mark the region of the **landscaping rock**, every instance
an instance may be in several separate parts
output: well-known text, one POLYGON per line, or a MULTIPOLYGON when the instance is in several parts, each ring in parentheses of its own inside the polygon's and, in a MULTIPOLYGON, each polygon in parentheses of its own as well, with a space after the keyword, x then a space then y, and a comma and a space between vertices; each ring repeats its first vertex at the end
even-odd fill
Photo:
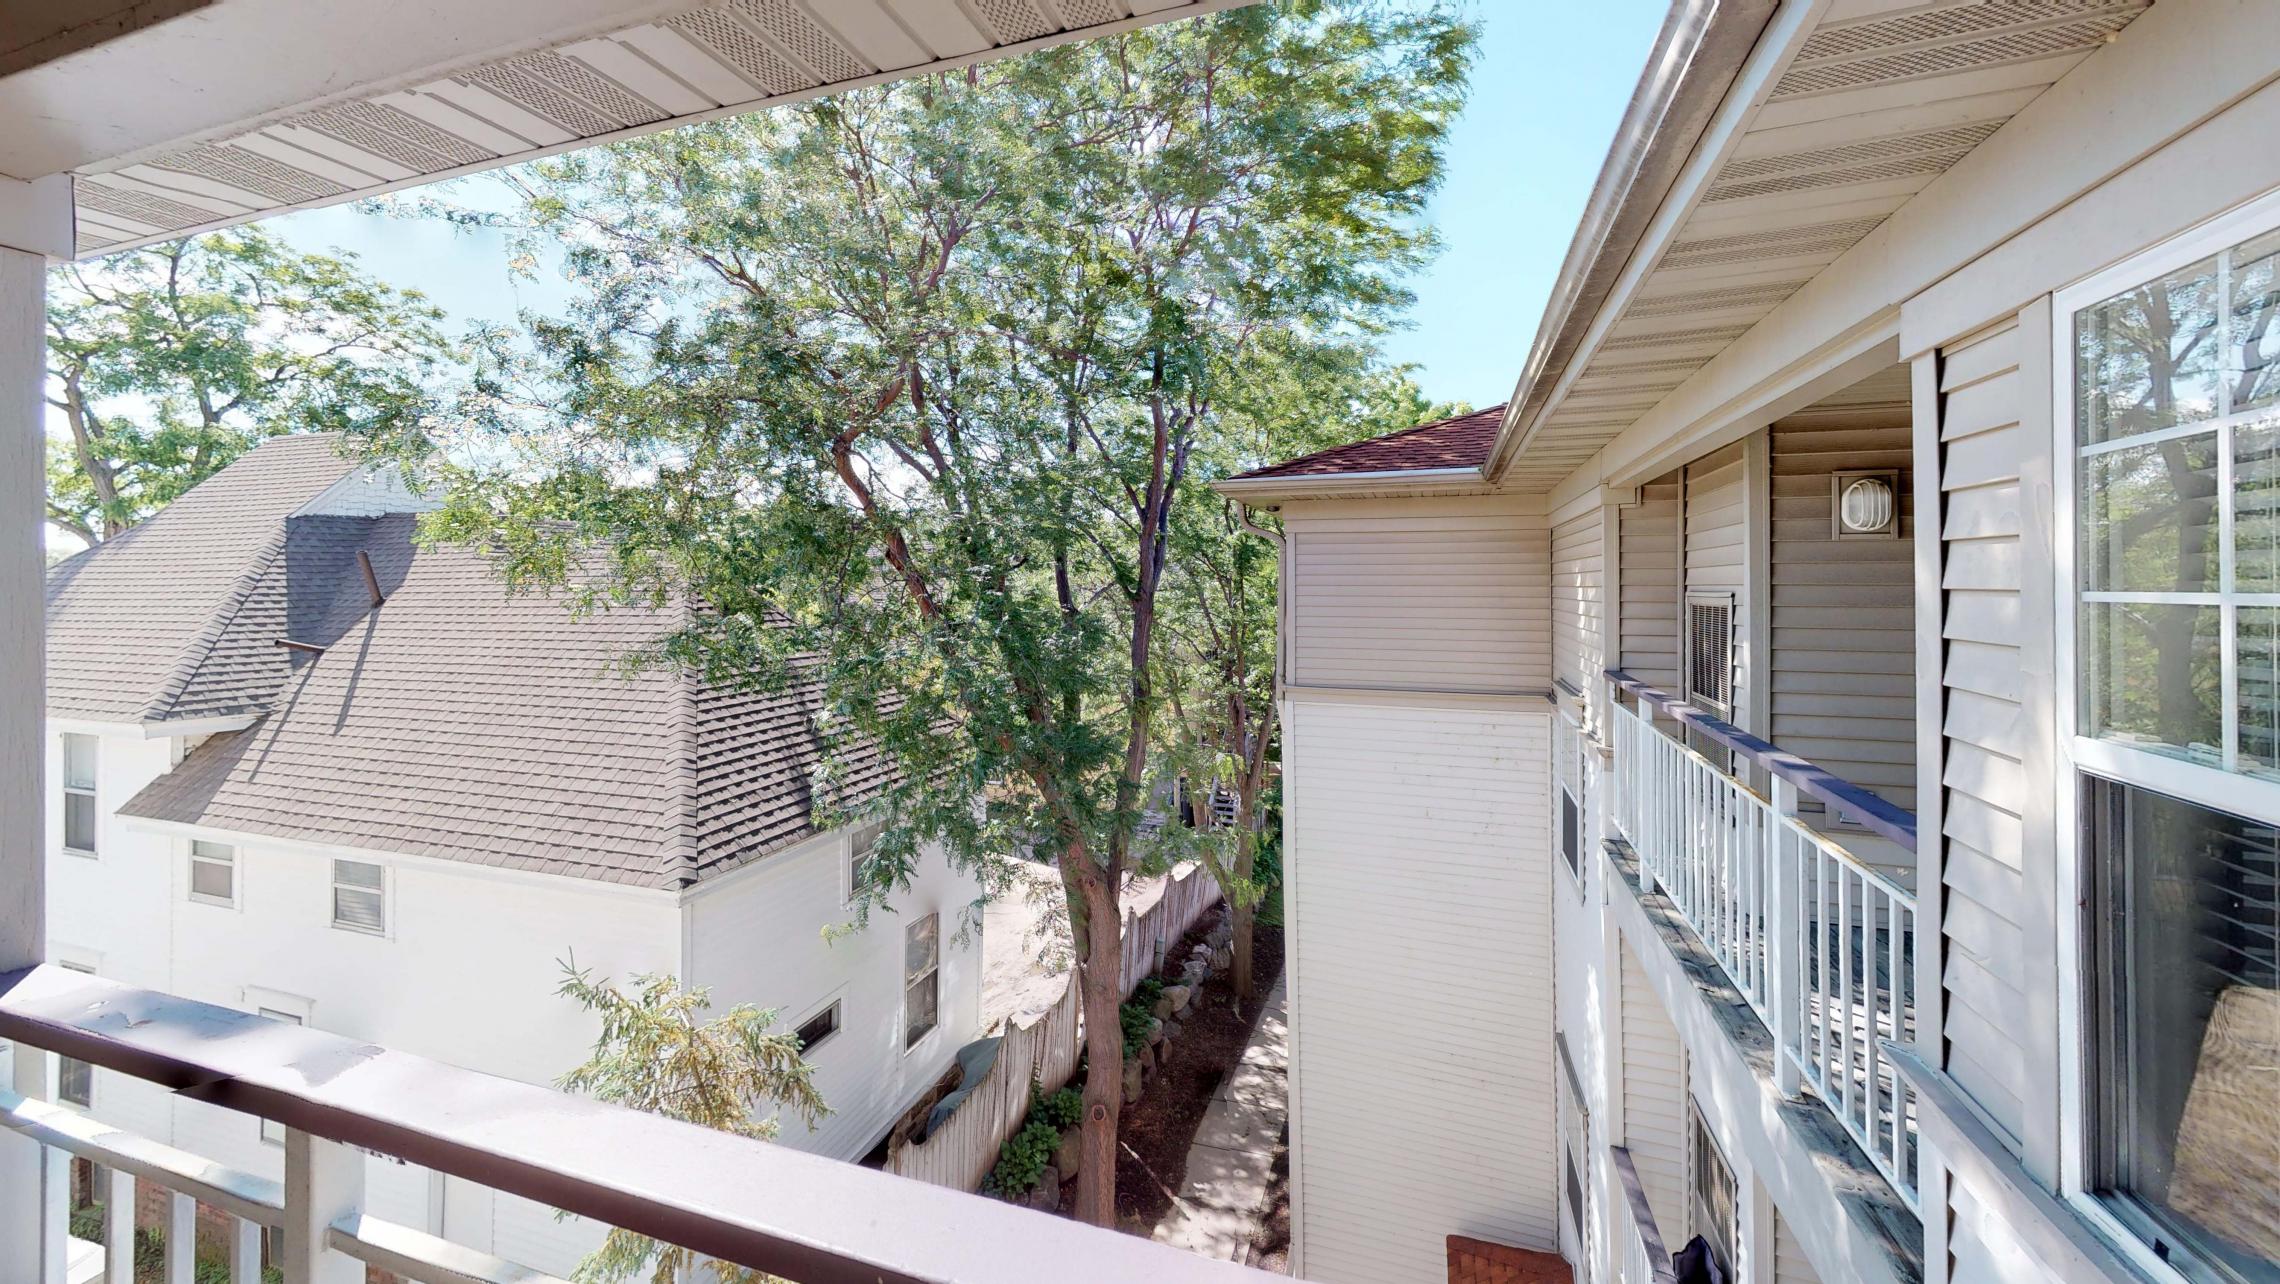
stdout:
POLYGON ((1185 985, 1177 985, 1165 988, 1162 1001, 1168 1008, 1166 1015, 1177 1015, 1187 1008, 1193 993, 1192 987, 1185 985))
POLYGON ((1080 1170, 1082 1163, 1082 1127, 1064 1131, 1054 1153, 1053 1168, 1063 1174, 1075 1174, 1080 1170))
POLYGON ((1061 1189, 1061 1174, 1053 1167, 1047 1167, 1041 1175, 1039 1183, 1031 1194, 1030 1205, 1035 1208, 1048 1212, 1058 1207, 1061 1189))
POLYGON ((1232 966, 1233 958, 1231 946, 1223 946, 1215 951, 1211 959, 1211 965, 1216 970, 1224 971, 1232 966))
POLYGON ((1151 1017, 1148 1036, 1148 1041, 1151 1048, 1163 1041, 1165 1022, 1161 1017, 1151 1017))
POLYGON ((1168 997, 1168 989, 1165 997, 1159 997, 1151 1009, 1152 1015, 1159 1020, 1169 1017, 1173 1013, 1174 1009, 1168 997))
POLYGON ((1142 1061, 1139 1057, 1129 1057, 1125 1062, 1122 1080, 1122 1103, 1127 1106, 1135 1104, 1141 1097, 1144 1085, 1142 1061))

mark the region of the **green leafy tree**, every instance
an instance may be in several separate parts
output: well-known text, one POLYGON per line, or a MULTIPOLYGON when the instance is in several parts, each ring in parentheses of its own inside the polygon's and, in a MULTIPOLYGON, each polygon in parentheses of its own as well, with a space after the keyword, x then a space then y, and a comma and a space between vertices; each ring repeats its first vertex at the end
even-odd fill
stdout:
MULTIPOLYGON (((742 1004, 708 1021, 709 991, 683 989, 673 976, 638 975, 630 992, 566 963, 559 992, 599 1018, 602 1025, 588 1060, 559 1078, 558 1087, 605 1101, 758 1140, 771 1140, 778 1134, 779 1118, 763 1109, 789 1110, 811 1127, 828 1112, 795 1034, 772 1030, 778 1013, 742 1004)), ((698 1256, 687 1250, 613 1227, 602 1246, 580 1263, 574 1278, 581 1284, 616 1284, 645 1275, 656 1284, 679 1284, 702 1266, 723 1284, 747 1284, 773 1278, 698 1256)))
POLYGON ((1301 0, 1175 23, 539 162, 519 171, 524 236, 555 251, 584 289, 571 317, 486 342, 456 438, 376 433, 379 449, 448 459, 433 537, 483 543, 512 582, 592 600, 701 600, 709 608, 645 656, 723 681, 769 687, 797 668, 830 693, 818 794, 828 809, 855 800, 891 819, 861 874, 875 894, 908 879, 926 842, 1002 888, 1009 853, 1028 849, 1057 866, 1068 897, 1090 1057, 1078 1213, 1112 1222, 1120 1063, 1118 886, 1149 859, 1136 845, 1160 704, 1157 618, 1178 506, 1246 351, 1269 335, 1339 340, 1376 329, 1408 299, 1399 279, 1433 248, 1421 215, 1462 90, 1471 33, 1442 9, 1301 0), (611 573, 592 578, 579 548, 605 549, 611 573))
MULTIPOLYGON (((1274 841, 1262 801, 1277 757, 1279 529, 1273 516, 1252 514, 1198 486, 1175 511, 1165 615, 1169 645, 1164 656, 1173 715, 1162 729, 1165 773, 1189 781, 1189 825, 1163 831, 1179 853, 1197 858, 1218 883, 1230 907, 1234 989, 1241 999, 1253 994, 1253 943, 1257 909, 1269 889, 1257 875, 1262 845, 1274 841), (1236 824, 1217 827, 1209 803, 1222 790, 1236 799, 1236 824)), ((1240 378, 1232 379, 1222 413, 1225 430, 1209 446, 1199 468, 1207 482, 1270 461, 1388 433, 1470 409, 1428 402, 1405 369, 1383 370, 1366 343, 1300 343, 1279 335, 1246 352, 1240 378)))
POLYGON ((371 431, 416 419, 428 403, 425 383, 450 354, 438 326, 442 314, 415 292, 396 290, 359 271, 352 258, 299 253, 268 232, 247 228, 169 242, 52 272, 48 326, 49 396, 66 434, 50 439, 48 521, 91 544, 120 533, 217 471, 264 437, 295 431, 371 431))

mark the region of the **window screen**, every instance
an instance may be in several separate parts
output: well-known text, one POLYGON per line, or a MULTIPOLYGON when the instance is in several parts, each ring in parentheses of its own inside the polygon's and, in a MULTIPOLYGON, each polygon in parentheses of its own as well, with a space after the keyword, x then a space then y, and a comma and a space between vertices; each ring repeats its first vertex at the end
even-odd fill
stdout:
POLYGON ((2270 1122, 2280 1105, 2280 875, 2280 829, 2127 785, 2097 780, 2091 786, 2091 847, 2094 1053, 2089 1090, 2096 1186, 2110 1207, 2186 1277, 2199 1281, 2280 1281, 2280 1229, 2273 1192, 2280 1191, 2280 1146, 2270 1122))
POLYGON ((1692 1179, 1689 1210, 1692 1232, 1704 1238, 1727 1279, 1734 1277, 1735 1247, 1738 1242, 1738 1192, 1736 1180, 1697 1108, 1691 1108, 1692 1179))
POLYGON ((1686 699, 1723 719, 1731 720, 1734 680, 1733 629, 1734 600, 1731 594, 1689 594, 1686 603, 1686 699))
POLYGON ((906 930, 906 997, 905 1001, 906 1049, 914 1046, 934 1028, 938 1019, 938 970, 939 962, 938 915, 930 914, 910 924, 906 930))
POLYGON ((64 848, 75 852, 91 854, 96 852, 98 739, 90 735, 67 733, 62 736, 64 824, 64 848))
POLYGON ((378 934, 385 932, 385 872, 380 865, 348 860, 334 860, 333 864, 333 927, 378 934))
POLYGON ((193 839, 191 847, 189 896, 194 900, 225 905, 234 904, 235 892, 236 850, 233 846, 193 839))

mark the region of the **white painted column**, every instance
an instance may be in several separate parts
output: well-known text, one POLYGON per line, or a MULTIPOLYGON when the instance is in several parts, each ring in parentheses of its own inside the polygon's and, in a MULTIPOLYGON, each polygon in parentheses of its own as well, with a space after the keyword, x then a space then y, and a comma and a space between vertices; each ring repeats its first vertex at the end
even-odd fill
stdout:
MULTIPOLYGON (((44 487, 44 257, 0 244, 0 974, 41 963, 46 951, 42 788, 44 709, 42 596, 44 487)), ((0 1134, 0 1279, 61 1279, 61 1235, 44 1227, 57 1168, 37 1144, 13 1133, 0 1134)), ((52 1087, 53 1058, 38 1050, 17 1046, 9 1079, 20 1094, 47 1097, 52 1087)))
POLYGON ((196 1202, 191 1196, 178 1192, 169 1192, 168 1218, 165 1242, 164 1277, 166 1284, 193 1284, 196 1259, 196 1202))
POLYGON ((363 1284, 366 1274, 363 1263, 327 1248, 328 1231, 335 1222, 363 1211, 366 1164, 363 1153, 348 1146, 318 1138, 297 1129, 286 1130, 286 1158, 284 1188, 285 1220, 283 1272, 286 1284, 363 1284))
MULTIPOLYGON (((1801 936, 1804 857, 1800 842, 1788 827, 1777 820, 1768 822, 1765 866, 1772 881, 1768 903, 1769 1008, 1775 1051, 1775 1084, 1785 1096, 1796 1097, 1803 1091, 1802 1074, 1790 1048, 1797 1046, 1803 1026, 1805 940, 1801 936)), ((1796 817, 1800 791, 1789 780, 1774 776, 1771 781, 1772 810, 1780 817, 1796 817)))

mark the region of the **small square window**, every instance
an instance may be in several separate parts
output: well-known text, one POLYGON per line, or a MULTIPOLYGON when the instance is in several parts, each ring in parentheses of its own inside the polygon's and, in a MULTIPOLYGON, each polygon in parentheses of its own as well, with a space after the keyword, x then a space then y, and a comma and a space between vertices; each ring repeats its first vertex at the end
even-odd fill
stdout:
POLYGON ((332 862, 333 872, 332 899, 332 925, 337 928, 373 934, 384 934, 386 927, 385 889, 385 870, 379 864, 337 859, 332 862))
POLYGON ((96 852, 98 811, 96 790, 99 740, 91 735, 67 733, 61 736, 63 766, 62 777, 64 813, 63 846, 68 851, 90 855, 96 852))
POLYGON ((224 906, 235 906, 236 849, 229 845, 193 839, 190 849, 190 873, 189 896, 193 901, 224 906))
POLYGON ((930 914, 906 927, 905 1051, 913 1047, 935 1028, 938 1020, 938 990, 939 960, 938 915, 930 914))
POLYGON ((839 1031, 841 1023, 841 1010, 839 1001, 834 1001, 799 1026, 794 1035, 800 1042, 800 1049, 803 1055, 811 1052, 839 1031))

